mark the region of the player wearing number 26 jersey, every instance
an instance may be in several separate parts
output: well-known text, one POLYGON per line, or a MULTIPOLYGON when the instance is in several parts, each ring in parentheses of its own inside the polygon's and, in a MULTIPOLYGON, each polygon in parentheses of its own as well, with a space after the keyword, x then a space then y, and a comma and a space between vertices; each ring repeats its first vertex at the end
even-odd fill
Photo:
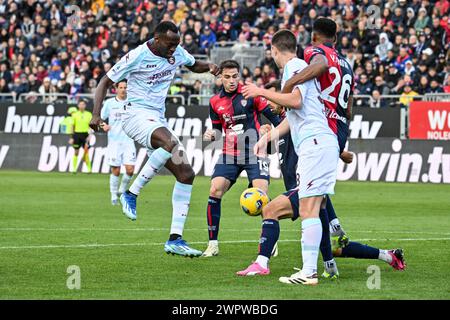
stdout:
POLYGON ((345 58, 339 54, 330 41, 316 46, 310 46, 305 49, 304 54, 304 60, 309 64, 314 57, 319 54, 325 56, 328 63, 328 72, 325 72, 317 78, 321 87, 321 96, 326 108, 328 123, 333 132, 337 135, 341 153, 343 151, 347 140, 349 123, 351 114, 348 105, 349 97, 352 95, 355 83, 351 66, 345 58))

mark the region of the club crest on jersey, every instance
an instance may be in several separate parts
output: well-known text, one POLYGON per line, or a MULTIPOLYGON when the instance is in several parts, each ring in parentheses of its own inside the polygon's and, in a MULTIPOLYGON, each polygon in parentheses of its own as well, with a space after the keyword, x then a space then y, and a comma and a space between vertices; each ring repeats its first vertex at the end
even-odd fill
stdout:
POLYGON ((247 100, 246 99, 242 99, 244 100, 241 100, 241 105, 245 108, 247 104, 247 100))
POLYGON ((168 61, 169 63, 173 65, 175 62, 175 57, 173 56, 169 58, 168 61))

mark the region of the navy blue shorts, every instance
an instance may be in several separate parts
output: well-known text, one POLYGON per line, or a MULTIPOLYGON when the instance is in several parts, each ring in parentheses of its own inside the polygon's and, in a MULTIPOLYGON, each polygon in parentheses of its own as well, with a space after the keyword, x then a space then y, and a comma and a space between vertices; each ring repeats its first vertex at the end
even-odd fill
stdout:
POLYGON ((298 219, 300 215, 299 214, 299 200, 298 191, 300 191, 296 188, 285 192, 285 193, 282 194, 286 196, 289 198, 291 205, 293 213, 292 221, 294 221, 298 219))
POLYGON ((295 151, 292 140, 290 134, 287 134, 279 139, 278 144, 280 167, 282 174, 285 187, 286 190, 290 190, 297 187, 298 183, 296 176, 296 172, 298 157, 295 151))
POLYGON ((340 154, 344 151, 348 138, 349 128, 348 124, 341 122, 343 121, 338 121, 338 126, 337 135, 339 147, 339 154, 340 154))
POLYGON ((241 172, 245 170, 247 174, 249 182, 249 187, 251 186, 251 182, 256 179, 264 179, 270 182, 269 167, 269 163, 268 159, 257 158, 257 163, 238 163, 231 158, 226 158, 227 162, 225 162, 225 157, 222 157, 217 163, 214 168, 213 174, 211 178, 212 179, 216 177, 223 177, 230 181, 232 186, 236 181, 239 176, 240 176, 241 172))

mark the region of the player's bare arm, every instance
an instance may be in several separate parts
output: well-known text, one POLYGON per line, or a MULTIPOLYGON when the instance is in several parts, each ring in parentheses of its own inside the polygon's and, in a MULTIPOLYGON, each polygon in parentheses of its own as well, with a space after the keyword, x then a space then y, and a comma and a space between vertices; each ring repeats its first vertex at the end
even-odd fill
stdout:
POLYGON ((100 113, 103 101, 105 99, 108 89, 113 85, 113 81, 109 77, 105 75, 100 81, 95 91, 94 96, 94 106, 92 114, 92 119, 89 125, 94 131, 99 131, 99 128, 103 122, 100 116, 100 113))
POLYGON ((346 114, 346 117, 348 121, 350 121, 352 117, 353 98, 353 95, 351 94, 348 99, 346 114))
POLYGON ((219 75, 219 71, 220 73, 219 67, 215 64, 196 60, 194 65, 190 66, 186 66, 189 70, 195 73, 201 73, 210 72, 211 74, 215 76, 219 75))
POLYGON ((291 79, 287 80, 283 88, 282 93, 288 93, 292 92, 296 85, 298 85, 310 80, 318 77, 328 70, 328 61, 324 55, 320 54, 316 54, 312 59, 309 65, 300 72, 301 73, 295 74, 291 79))
POLYGON ((281 93, 261 88, 258 87, 254 84, 247 84, 243 89, 243 94, 245 98, 250 98, 254 97, 261 96, 279 105, 281 105, 287 108, 296 109, 300 109, 302 99, 301 94, 299 90, 295 90, 290 93, 281 93))
POLYGON ((277 127, 269 131, 261 137, 254 147, 254 151, 255 155, 262 157, 266 156, 267 154, 267 145, 271 142, 275 141, 276 140, 281 136, 283 136, 290 132, 289 124, 287 118, 285 118, 277 127))

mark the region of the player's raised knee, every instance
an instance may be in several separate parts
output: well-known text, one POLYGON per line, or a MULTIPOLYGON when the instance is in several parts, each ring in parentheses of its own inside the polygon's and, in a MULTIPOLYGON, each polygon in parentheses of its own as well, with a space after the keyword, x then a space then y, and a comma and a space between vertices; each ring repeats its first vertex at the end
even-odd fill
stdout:
POLYGON ((215 198, 220 199, 222 198, 224 194, 224 190, 220 188, 217 188, 213 183, 210 188, 210 197, 214 197, 215 198))
POLYGON ((263 207, 262 214, 263 219, 271 219, 278 220, 277 206, 274 203, 270 202, 265 206, 263 207))
POLYGON ((179 174, 177 176, 177 180, 182 183, 187 184, 192 184, 195 178, 195 173, 190 165, 181 165, 182 167, 179 174))

